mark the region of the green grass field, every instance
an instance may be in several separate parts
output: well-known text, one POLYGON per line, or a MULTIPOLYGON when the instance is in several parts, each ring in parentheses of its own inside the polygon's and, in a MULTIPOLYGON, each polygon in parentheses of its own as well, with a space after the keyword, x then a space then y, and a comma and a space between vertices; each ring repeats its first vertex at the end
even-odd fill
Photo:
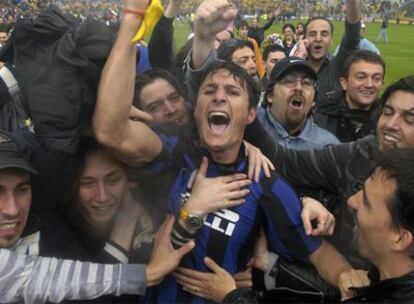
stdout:
MULTIPOLYGON (((385 86, 400 78, 414 73, 414 26, 390 24, 388 31, 389 44, 382 42, 375 45, 379 48, 387 66, 385 81, 385 86)), ((185 24, 176 24, 176 31, 175 36, 176 50, 179 50, 184 43, 190 30, 189 26, 185 24)), ((379 32, 380 22, 374 23, 366 23, 366 32, 365 37, 371 41, 374 42, 379 32)), ((334 22, 335 29, 334 36, 334 44, 333 51, 343 35, 344 29, 344 22, 334 22)), ((275 32, 281 33, 282 24, 275 24, 265 33, 268 34, 275 32)), ((292 19, 292 24, 296 24, 298 21, 292 19)))

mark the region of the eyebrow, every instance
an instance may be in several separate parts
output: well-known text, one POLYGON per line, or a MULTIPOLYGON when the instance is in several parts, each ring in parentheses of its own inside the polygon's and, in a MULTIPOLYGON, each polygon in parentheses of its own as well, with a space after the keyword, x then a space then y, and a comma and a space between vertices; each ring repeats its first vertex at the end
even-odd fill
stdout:
MULTIPOLYGON (((107 174, 105 174, 104 178, 118 174, 121 174, 121 171, 117 169, 116 169, 112 171, 107 174)), ((81 180, 88 180, 86 179, 95 180, 96 178, 97 177, 87 175, 81 177, 81 180)))

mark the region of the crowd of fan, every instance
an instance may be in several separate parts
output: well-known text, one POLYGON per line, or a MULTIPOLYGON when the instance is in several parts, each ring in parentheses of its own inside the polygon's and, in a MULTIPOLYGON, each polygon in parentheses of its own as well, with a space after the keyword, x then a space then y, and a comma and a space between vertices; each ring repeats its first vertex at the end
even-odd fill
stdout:
POLYGON ((217 0, 187 1, 169 0, 162 9, 157 1, 20 0, 13 3, 0 2, 3 23, 9 32, 0 32, 0 303, 40 303, 79 300, 83 302, 211 303, 241 304, 299 302, 408 304, 414 302, 414 75, 407 75, 383 89, 387 69, 378 46, 383 37, 388 44, 388 17, 384 17, 376 44, 364 38, 363 6, 360 0, 351 0, 330 9, 326 1, 248 0, 239 1, 217 0), (194 28, 180 52, 174 52, 174 19, 194 11, 194 28), (335 34, 330 18, 337 13, 343 15, 345 30, 335 55, 328 54, 335 34), (264 35, 276 21, 283 21, 282 32, 264 35), (293 25, 289 19, 299 15, 310 19, 293 25))

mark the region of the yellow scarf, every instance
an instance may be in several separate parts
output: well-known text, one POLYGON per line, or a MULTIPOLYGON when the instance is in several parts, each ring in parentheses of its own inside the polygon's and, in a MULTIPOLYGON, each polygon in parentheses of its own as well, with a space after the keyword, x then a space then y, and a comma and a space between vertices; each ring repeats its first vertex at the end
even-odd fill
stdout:
POLYGON ((160 0, 151 0, 150 4, 147 8, 145 14, 144 19, 138 31, 134 37, 133 36, 132 42, 137 42, 141 40, 145 35, 151 32, 163 14, 163 8, 161 3, 160 0))

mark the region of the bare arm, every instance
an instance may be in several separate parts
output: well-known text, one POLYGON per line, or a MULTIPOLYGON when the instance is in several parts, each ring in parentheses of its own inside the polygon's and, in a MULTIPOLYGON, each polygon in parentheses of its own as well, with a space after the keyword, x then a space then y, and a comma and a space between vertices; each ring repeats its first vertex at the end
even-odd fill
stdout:
POLYGON ((353 291, 348 288, 352 286, 359 287, 369 285, 369 280, 365 271, 358 270, 354 270, 346 260, 332 245, 325 241, 323 241, 322 245, 309 257, 311 261, 317 269, 322 278, 330 284, 340 289, 342 297, 342 301, 353 296, 353 291))
POLYGON ((192 68, 195 70, 200 68, 214 49, 215 38, 216 34, 226 29, 227 25, 237 16, 237 10, 226 0, 206 0, 201 3, 196 12, 195 23, 195 34, 193 43, 192 64, 192 68))
MULTIPOLYGON (((129 120, 128 118, 131 108, 134 94, 136 61, 136 49, 135 44, 131 43, 131 40, 141 25, 141 19, 138 15, 132 14, 125 14, 121 24, 117 39, 103 70, 99 86, 97 102, 96 108, 93 119, 93 127, 96 137, 99 142, 113 150, 119 159, 131 165, 139 165, 150 161, 156 157, 162 150, 162 145, 159 138, 147 125, 142 122, 129 120)), ((148 4, 148 0, 131 0, 126 2, 126 8, 133 10, 145 10, 148 4)))
POLYGON ((346 5, 346 18, 348 22, 354 24, 360 21, 361 19, 361 5, 360 0, 347 0, 346 5))

